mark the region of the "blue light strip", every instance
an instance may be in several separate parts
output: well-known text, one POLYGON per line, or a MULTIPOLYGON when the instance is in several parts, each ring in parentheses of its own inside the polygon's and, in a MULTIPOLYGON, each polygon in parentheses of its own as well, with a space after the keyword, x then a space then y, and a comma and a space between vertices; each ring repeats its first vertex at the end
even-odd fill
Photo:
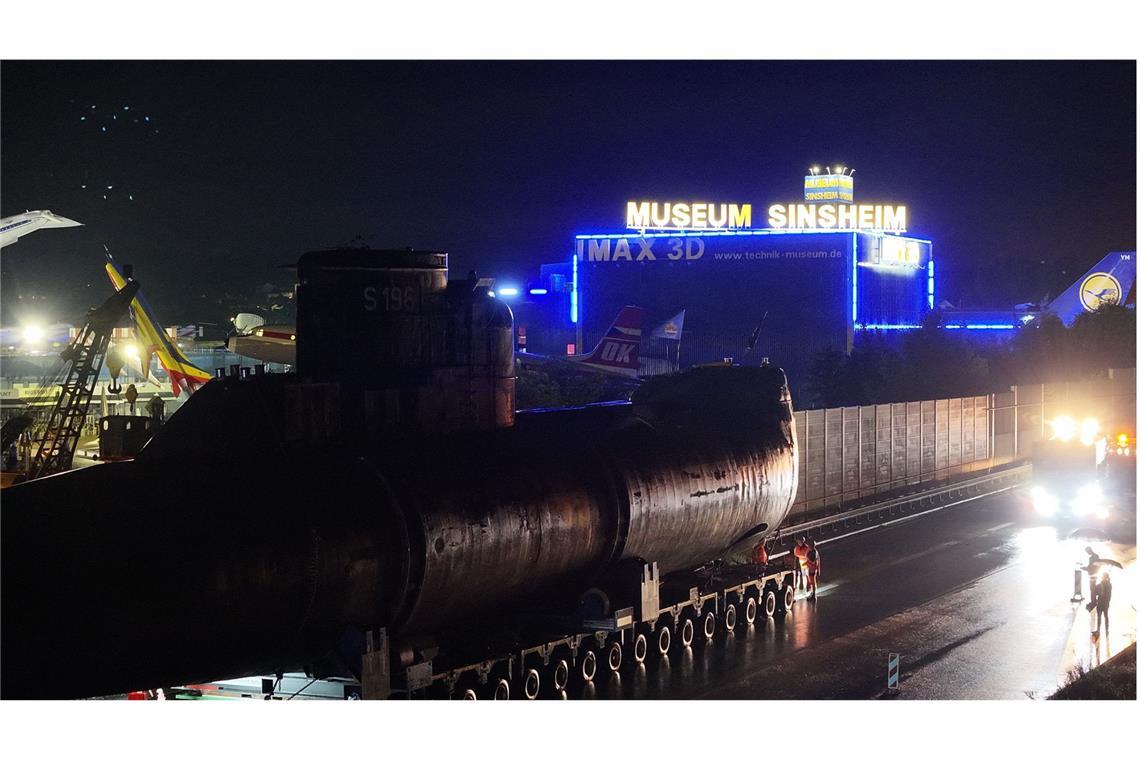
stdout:
POLYGON ((853 263, 852 270, 852 284, 851 288, 852 298, 852 314, 851 318, 852 322, 857 328, 858 314, 858 252, 857 233, 852 233, 852 259, 853 263))
POLYGON ((549 291, 545 288, 532 288, 528 291, 530 295, 547 295, 549 291))
MULTIPOLYGON (((729 236, 804 235, 817 234, 844 234, 853 231, 845 229, 817 229, 787 230, 766 228, 754 230, 680 230, 673 232, 641 232, 634 230, 615 233, 593 234, 576 234, 574 239, 583 240, 591 239, 640 238, 706 237, 729 236)), ((930 244, 932 241, 879 230, 860 230, 851 233, 884 236, 888 234, 895 238, 930 244)))
POLYGON ((898 324, 871 324, 867 325, 855 324, 854 327, 858 330, 900 330, 921 329, 922 325, 898 324))
POLYGON ((578 255, 575 252, 572 256, 572 287, 570 301, 570 319, 573 324, 577 324, 579 316, 578 300, 579 296, 578 255))
POLYGON ((1016 329, 1017 325, 1005 323, 992 324, 976 323, 965 323, 967 324, 944 325, 944 329, 983 329, 987 330, 1008 329, 1016 329))
MULTIPOLYGON (((1004 323, 996 324, 974 323, 968 323, 966 324, 950 324, 941 326, 945 329, 1001 330, 1008 329, 1016 329, 1017 325, 1004 323)), ((855 329, 860 330, 898 330, 921 329, 922 325, 894 324, 869 324, 867 325, 855 324, 855 329)))
POLYGON ((934 309, 934 301, 935 297, 934 284, 934 261, 932 255, 928 263, 928 281, 927 294, 928 308, 932 310, 934 309))

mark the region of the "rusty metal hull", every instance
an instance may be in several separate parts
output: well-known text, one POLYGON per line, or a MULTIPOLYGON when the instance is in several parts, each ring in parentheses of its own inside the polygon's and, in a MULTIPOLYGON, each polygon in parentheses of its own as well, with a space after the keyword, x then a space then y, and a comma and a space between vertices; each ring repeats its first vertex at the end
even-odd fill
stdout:
POLYGON ((262 672, 308 663, 342 644, 347 634, 385 626, 397 634, 434 633, 470 618, 522 605, 539 595, 581 588, 626 558, 657 562, 667 572, 713 559, 743 537, 775 530, 791 506, 796 484, 795 436, 783 373, 771 368, 736 369, 750 395, 716 394, 716 376, 707 399, 687 402, 653 391, 629 405, 520 415, 513 429, 394 439, 386 444, 290 448, 281 432, 293 379, 269 378, 209 384, 192 398, 135 462, 93 468, 6 490, 2 529, 4 661, 0 697, 87 696, 262 672), (202 484, 187 493, 188 476, 203 476, 202 484))

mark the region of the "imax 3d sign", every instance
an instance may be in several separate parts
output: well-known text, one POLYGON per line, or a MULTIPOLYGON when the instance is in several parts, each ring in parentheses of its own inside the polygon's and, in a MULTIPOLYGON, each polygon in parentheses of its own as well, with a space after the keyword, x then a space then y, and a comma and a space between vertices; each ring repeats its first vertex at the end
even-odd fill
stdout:
POLYGON ((703 229, 711 230, 748 228, 752 226, 751 204, 720 204, 700 202, 641 202, 629 201, 627 205, 627 228, 639 230, 703 229))
POLYGON ((792 230, 855 230, 905 232, 907 227, 907 210, 905 206, 858 204, 778 204, 768 207, 768 223, 770 228, 792 230))

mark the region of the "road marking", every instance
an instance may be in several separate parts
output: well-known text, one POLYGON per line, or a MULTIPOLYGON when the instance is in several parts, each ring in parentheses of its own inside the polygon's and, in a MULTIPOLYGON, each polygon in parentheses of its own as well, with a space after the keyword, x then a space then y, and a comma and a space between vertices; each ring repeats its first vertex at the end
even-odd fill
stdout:
MULTIPOLYGON (((924 510, 905 516, 881 523, 871 525, 865 528, 825 539, 818 540, 817 544, 822 544, 851 537, 867 531, 882 528, 905 521, 925 516, 953 507, 981 499, 999 495, 1013 489, 1009 487, 961 499, 955 502, 924 510)), ((789 530, 794 531, 796 526, 789 526, 789 530)))
POLYGON ((991 528, 986 531, 987 533, 991 533, 999 531, 1009 527, 1015 525, 1015 523, 1011 521, 995 526, 991 528))
POLYGON ((889 566, 903 564, 944 549, 962 543, 958 540, 952 540, 913 554, 899 558, 889 563, 889 566))

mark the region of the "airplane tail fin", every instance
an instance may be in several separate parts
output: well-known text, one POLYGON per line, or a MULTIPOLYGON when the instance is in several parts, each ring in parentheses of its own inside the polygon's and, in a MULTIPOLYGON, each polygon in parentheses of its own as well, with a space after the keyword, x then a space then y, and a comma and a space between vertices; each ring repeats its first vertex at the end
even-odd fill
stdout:
POLYGON ((1094 311, 1103 304, 1122 305, 1134 285, 1136 277, 1135 252, 1113 252, 1106 256, 1048 305, 1044 311, 1057 315, 1066 325, 1072 324, 1079 314, 1094 311))
POLYGON ((640 348, 644 310, 635 306, 625 306, 621 310, 605 334, 594 349, 576 360, 581 363, 607 372, 636 377, 638 373, 640 348))
MULTIPOLYGON (((146 363, 143 373, 147 373, 150 355, 157 355, 164 370, 170 378, 173 394, 177 397, 184 389, 189 395, 200 385, 212 379, 211 375, 193 364, 176 345, 169 340, 140 291, 131 302, 131 314, 137 330, 139 338, 145 345, 140 348, 140 353, 146 363)), ((105 268, 114 287, 120 291, 125 284, 126 279, 108 254, 105 268)))

